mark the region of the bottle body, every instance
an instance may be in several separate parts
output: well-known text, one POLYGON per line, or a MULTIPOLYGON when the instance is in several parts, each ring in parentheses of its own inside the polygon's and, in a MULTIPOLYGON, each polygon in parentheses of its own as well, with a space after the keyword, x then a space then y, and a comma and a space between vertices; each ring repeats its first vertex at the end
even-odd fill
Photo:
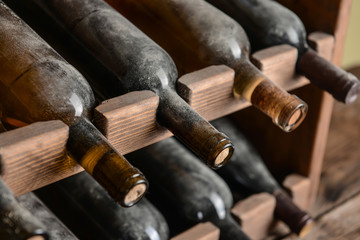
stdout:
POLYGON ((261 0, 206 0, 231 16, 242 25, 251 38, 252 42, 256 49, 282 44, 288 44, 298 48, 298 59, 296 68, 299 73, 305 75, 314 84, 332 94, 334 98, 345 103, 351 103, 356 99, 360 91, 360 81, 353 75, 343 70, 321 57, 309 47, 306 40, 307 34, 303 24, 296 14, 281 5, 275 1, 261 0))
POLYGON ((33 192, 28 193, 18 197, 17 198, 20 204, 30 211, 35 217, 39 219, 40 222, 46 226, 46 229, 49 235, 50 239, 57 240, 71 240, 78 239, 59 219, 55 216, 33 192))
POLYGON ((94 107, 95 103, 91 88, 83 77, 34 32, 2 3, 1 6, 1 30, 0 47, 1 54, 0 58, 1 64, 0 68, 1 88, 0 86, 2 109, 2 123, 14 127, 20 127, 33 122, 59 119, 70 125, 82 118, 90 118, 91 114, 90 110, 94 107), (53 78, 59 78, 64 80, 54 81, 53 78), (68 76, 65 80, 64 76, 68 76))
POLYGON ((153 184, 153 187, 159 189, 163 194, 164 201, 168 201, 172 204, 173 208, 178 210, 187 220, 193 223, 210 221, 220 228, 221 236, 222 239, 249 239, 241 230, 239 225, 232 219, 229 211, 233 203, 232 197, 227 185, 218 176, 199 161, 196 157, 173 138, 169 138, 126 156, 137 166, 142 167, 153 184))
POLYGON ((150 90, 156 93, 160 99, 157 114, 157 119, 159 123, 167 128, 185 144, 186 144, 211 167, 218 168, 227 162, 231 155, 233 150, 231 142, 226 136, 219 132, 189 106, 181 97, 176 94, 175 87, 177 79, 177 72, 175 64, 166 52, 143 33, 103 1, 87 1, 73 0, 68 2, 58 1, 39 1, 42 6, 60 21, 102 62, 112 71, 116 74, 120 82, 127 91, 150 90), (176 115, 167 114, 168 109, 172 110, 176 115))
POLYGON ((286 132, 294 130, 303 120, 307 111, 307 105, 295 96, 289 94, 274 84, 255 67, 249 60, 250 44, 244 31, 238 23, 209 4, 203 1, 177 1, 163 0, 155 2, 147 1, 126 1, 108 0, 108 2, 127 17, 168 51, 184 74, 206 66, 217 64, 224 64, 236 70, 233 90, 235 98, 244 98, 260 110, 272 118, 274 123, 286 132), (274 111, 274 106, 282 106, 281 111, 274 111), (147 24, 153 21, 157 24, 147 24))
POLYGON ((93 125, 89 120, 95 103, 92 90, 82 75, 59 55, 7 7, 0 1, 1 21, 0 36, 0 88, 1 122, 10 128, 21 127, 33 122, 59 119, 70 126, 70 132, 68 146, 70 151, 88 172, 93 173, 97 179, 115 199, 125 205, 132 205, 139 200, 146 190, 147 182, 141 172, 131 166, 124 157, 119 154, 93 125))
POLYGON ((83 234, 93 234, 93 236, 102 236, 102 239, 141 239, 156 240, 154 239, 164 240, 168 239, 169 230, 167 224, 162 216, 152 204, 145 199, 143 199, 136 205, 130 208, 124 208, 115 203, 97 183, 86 173, 81 173, 39 190, 36 193, 56 211, 62 211, 63 218, 75 218, 75 221, 67 221, 69 227, 74 229, 74 232, 79 234, 79 238, 87 238, 88 236, 83 234), (77 222, 89 222, 84 229, 77 222), (74 211, 77 216, 73 216, 74 211), (92 230, 85 231, 90 228, 92 230))
POLYGON ((9 188, 6 185, 4 181, 0 177, 0 239, 20 239, 18 240, 26 239, 32 239, 45 240, 49 239, 49 236, 45 229, 45 226, 27 210, 27 209, 20 205, 9 188))

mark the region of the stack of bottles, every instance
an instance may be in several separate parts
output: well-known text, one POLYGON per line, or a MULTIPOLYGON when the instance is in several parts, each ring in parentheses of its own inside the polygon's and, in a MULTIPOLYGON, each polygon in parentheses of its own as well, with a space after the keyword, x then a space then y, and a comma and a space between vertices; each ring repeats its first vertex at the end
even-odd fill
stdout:
MULTIPOLYGON (((311 83, 332 94, 334 98, 345 103, 353 103, 360 91, 359 80, 319 56, 307 44, 304 26, 296 15, 276 2, 269 0, 169 0, 144 1, 118 0, 40 0, 12 2, 7 3, 22 15, 29 6, 42 12, 41 21, 52 21, 76 45, 108 73, 111 79, 90 76, 89 83, 83 66, 81 72, 69 63, 61 43, 49 44, 4 3, 0 0, 0 109, 1 131, 22 127, 39 121, 60 120, 70 127, 66 153, 84 168, 84 172, 16 198, 0 177, 0 239, 170 239, 198 222, 210 222, 220 230, 219 239, 250 239, 231 212, 234 202, 232 193, 239 195, 250 189, 254 193, 267 192, 275 198, 274 218, 284 222, 291 231, 301 236, 306 235, 314 223, 309 213, 299 208, 267 168, 259 153, 234 122, 223 117, 210 123, 175 92, 178 76, 212 65, 223 64, 235 70, 233 97, 247 102, 272 119, 273 123, 285 132, 293 131, 303 122, 308 110, 307 104, 298 97, 289 93, 274 83, 250 62, 251 47, 256 50, 279 44, 289 44, 299 49, 295 71, 306 76, 311 83), (150 90, 160 98, 155 118, 158 125, 169 130, 174 136, 123 156, 93 124, 93 110, 101 101, 130 92, 150 90)), ((0 161, 0 174, 5 171, 0 161)), ((38 22, 28 20, 30 25, 38 22)))

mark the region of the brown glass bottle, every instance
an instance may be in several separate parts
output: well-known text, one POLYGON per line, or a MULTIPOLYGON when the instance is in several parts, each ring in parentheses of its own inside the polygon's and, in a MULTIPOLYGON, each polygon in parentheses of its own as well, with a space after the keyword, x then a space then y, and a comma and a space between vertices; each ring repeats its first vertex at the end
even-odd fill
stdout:
POLYGON ((244 31, 238 23, 203 0, 168 0, 150 1, 142 0, 136 1, 126 0, 122 1, 116 0, 107 0, 107 2, 118 10, 165 49, 171 55, 182 72, 189 72, 212 64, 223 64, 227 65, 235 70, 234 94, 235 98, 244 98, 272 118, 273 122, 285 131, 292 131, 301 123, 307 112, 307 105, 297 97, 289 94, 277 86, 259 71, 249 60, 250 44, 244 31))
POLYGON ((0 0, 0 99, 1 119, 4 125, 11 128, 23 126, 33 122, 57 119, 61 120, 70 126, 70 132, 67 147, 70 152, 84 168, 88 172, 103 186, 114 199, 124 206, 131 206, 141 198, 147 189, 147 181, 141 172, 129 164, 111 145, 107 140, 90 122, 91 111, 94 106, 94 99, 92 91, 84 78, 76 69, 71 66, 7 7, 0 0))
POLYGON ((234 150, 230 140, 223 134, 219 132, 187 104, 176 92, 175 87, 178 76, 176 67, 173 61, 167 53, 137 28, 107 4, 98 0, 72 0, 70 1, 36 1, 61 22, 105 65, 116 74, 122 87, 128 91, 151 90, 159 96, 159 105, 157 111, 157 119, 160 124, 168 129, 212 168, 218 168, 227 162, 234 150))

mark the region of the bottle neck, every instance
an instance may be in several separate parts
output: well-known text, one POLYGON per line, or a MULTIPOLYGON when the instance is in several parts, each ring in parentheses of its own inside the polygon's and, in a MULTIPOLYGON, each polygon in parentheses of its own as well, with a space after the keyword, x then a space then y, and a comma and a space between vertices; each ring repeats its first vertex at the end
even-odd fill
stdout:
POLYGON ((250 239, 242 230, 240 226, 230 215, 231 214, 227 214, 225 218, 220 220, 221 219, 212 222, 220 229, 220 239, 225 240, 250 240, 250 239))
POLYGON ((215 169, 220 167, 226 163, 230 158, 233 152, 233 145, 226 135, 216 130, 212 125, 189 106, 176 92, 171 89, 165 89, 158 93, 160 100, 157 115, 160 124, 167 128, 182 142, 187 146, 211 167, 215 169))
POLYGON ((127 207, 131 206, 140 200, 146 191, 148 186, 148 183, 143 174, 138 169, 133 167, 121 154, 117 152, 103 135, 91 124, 89 120, 82 118, 70 127, 70 132, 67 146, 70 152, 86 171, 91 175, 108 191, 109 195, 117 201, 123 206, 127 207))
POLYGON ((291 95, 276 85, 270 80, 259 70, 247 60, 240 62, 235 68, 234 93, 235 98, 244 98, 272 119, 274 123, 284 131, 289 132, 298 127, 305 117, 308 109, 307 104, 294 95, 291 95))
POLYGON ((272 193, 275 196, 276 200, 275 216, 277 217, 288 225, 292 232, 296 233, 301 237, 305 236, 309 232, 313 225, 313 221, 310 215, 297 207, 289 196, 281 188, 272 193))
POLYGON ((313 84, 326 91, 333 95, 333 97, 339 101, 343 102, 347 104, 354 102, 357 98, 360 92, 360 83, 359 79, 352 74, 345 71, 318 55, 315 51, 310 49, 303 53, 300 57, 298 61, 296 66, 298 72, 305 75, 313 84))

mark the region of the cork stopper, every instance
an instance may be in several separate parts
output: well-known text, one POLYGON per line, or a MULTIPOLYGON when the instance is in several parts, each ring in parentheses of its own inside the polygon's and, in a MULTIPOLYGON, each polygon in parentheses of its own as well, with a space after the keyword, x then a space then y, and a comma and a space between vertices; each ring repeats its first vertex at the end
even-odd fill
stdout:
POLYGON ((207 161, 207 165, 214 169, 217 169, 221 167, 227 163, 230 159, 234 151, 234 147, 232 143, 229 139, 226 138, 224 139, 218 143, 214 152, 211 156, 207 161))
POLYGON ((307 104, 300 99, 296 96, 294 95, 290 95, 293 97, 281 110, 280 114, 274 119, 274 123, 279 126, 282 130, 286 132, 290 132, 295 129, 301 124, 305 117, 307 113, 308 108, 307 104))
POLYGON ((308 107, 306 103, 296 96, 288 93, 284 90, 279 87, 269 80, 264 78, 262 82, 258 84, 251 96, 251 101, 253 105, 272 118, 273 122, 285 132, 290 132, 297 128, 301 124, 305 117, 307 113, 308 107))
POLYGON ((141 183, 137 185, 136 185, 130 189, 126 196, 125 196, 124 200, 124 204, 127 206, 131 206, 133 205, 140 200, 145 193, 147 189, 147 185, 145 183, 141 183))
POLYGON ((30 240, 44 240, 46 239, 42 236, 38 235, 37 236, 33 236, 27 239, 30 240))
POLYGON ((229 148, 226 148, 220 152, 216 158, 214 163, 215 163, 216 166, 223 165, 224 162, 227 158, 229 156, 230 150, 229 148))

